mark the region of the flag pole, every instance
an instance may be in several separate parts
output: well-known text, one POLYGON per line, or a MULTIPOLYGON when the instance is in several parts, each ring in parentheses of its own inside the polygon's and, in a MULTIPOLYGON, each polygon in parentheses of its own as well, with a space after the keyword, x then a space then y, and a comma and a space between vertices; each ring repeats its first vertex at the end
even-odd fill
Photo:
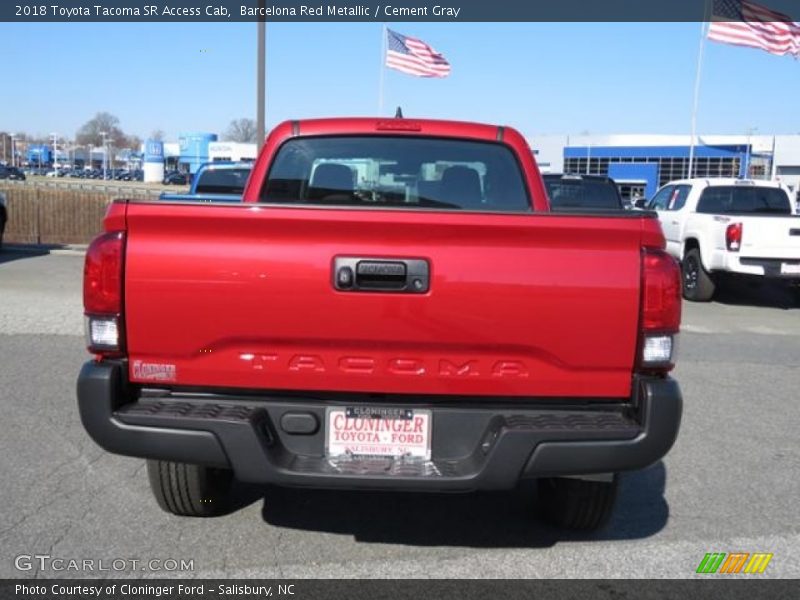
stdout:
MULTIPOLYGON (((260 151, 264 142, 265 136, 265 97, 266 47, 266 22, 261 18, 257 24, 257 75, 256 79, 257 95, 256 122, 256 142, 257 150, 260 151)), ((261 6, 265 3, 262 1, 261 6)))
POLYGON ((694 160, 697 118, 702 65, 706 35, 707 22, 709 18, 709 0, 704 3, 704 18, 701 22, 700 41, 696 70, 696 74, 694 88, 693 104, 691 118, 691 128, 688 165, 687 174, 687 178, 692 178, 694 160))
POLYGON ((378 116, 381 116, 383 112, 384 100, 385 63, 386 57, 387 31, 387 27, 384 22, 381 29, 382 33, 381 42, 380 72, 379 83, 378 106, 378 116))

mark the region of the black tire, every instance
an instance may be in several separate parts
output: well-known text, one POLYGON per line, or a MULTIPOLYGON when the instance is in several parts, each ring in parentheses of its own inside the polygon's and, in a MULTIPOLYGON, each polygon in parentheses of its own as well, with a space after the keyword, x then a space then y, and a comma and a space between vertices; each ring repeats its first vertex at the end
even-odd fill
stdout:
POLYGON ((189 464, 152 460, 147 460, 147 469, 151 489, 159 506, 165 511, 180 516, 203 517, 212 517, 227 513, 231 506, 231 491, 233 483, 233 471, 226 469, 218 469, 189 464))
POLYGON ((540 513, 548 522, 559 527, 576 530, 589 531, 597 530, 605 525, 613 512, 618 488, 618 477, 615 473, 610 481, 594 481, 566 478, 546 478, 538 480, 538 498, 540 513))
POLYGON ((707 302, 711 300, 714 294, 716 286, 714 281, 711 276, 705 269, 702 262, 699 248, 693 248, 686 253, 682 262, 683 290, 683 297, 688 300, 698 302, 707 302))

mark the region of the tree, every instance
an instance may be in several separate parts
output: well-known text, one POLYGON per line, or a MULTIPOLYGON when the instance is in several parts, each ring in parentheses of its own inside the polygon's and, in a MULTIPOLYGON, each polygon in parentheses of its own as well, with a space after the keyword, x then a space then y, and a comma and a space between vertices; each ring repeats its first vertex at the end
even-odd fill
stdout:
POLYGON ((139 136, 133 134, 126 137, 126 141, 124 147, 129 148, 137 152, 140 150, 143 142, 139 136))
POLYGON ((160 129, 155 129, 157 130, 152 131, 148 139, 149 139, 157 141, 163 141, 165 135, 164 131, 160 129))
POLYGON ((99 112, 94 117, 79 128, 76 134, 76 142, 79 144, 91 144, 95 146, 101 146, 103 143, 103 137, 100 133, 105 131, 107 140, 110 145, 118 148, 125 147, 127 140, 125 134, 119 126, 119 119, 115 116, 107 112, 99 112))
POLYGON ((254 143, 256 140, 256 125, 254 120, 246 118, 232 120, 224 136, 226 141, 245 143, 254 143))

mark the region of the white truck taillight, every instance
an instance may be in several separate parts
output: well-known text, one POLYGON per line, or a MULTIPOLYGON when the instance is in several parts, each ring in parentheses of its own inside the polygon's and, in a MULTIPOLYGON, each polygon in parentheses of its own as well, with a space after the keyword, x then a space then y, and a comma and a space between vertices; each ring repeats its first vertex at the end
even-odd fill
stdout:
POLYGON ((726 246, 729 251, 736 252, 740 251, 743 232, 743 223, 732 223, 727 226, 726 231, 726 246))
POLYGON ((643 364, 656 364, 673 363, 676 347, 675 335, 644 335, 641 359, 643 364))
POLYGON ((84 267, 84 280, 83 295, 87 346, 90 352, 107 356, 118 355, 123 351, 122 337, 122 290, 124 242, 125 238, 124 232, 108 232, 96 237, 87 250, 84 267))
POLYGON ((667 372, 674 367, 676 351, 677 334, 679 333, 681 316, 681 274, 677 261, 663 250, 648 248, 643 251, 641 303, 641 313, 640 318, 641 326, 639 352, 637 359, 639 370, 654 372, 667 372))

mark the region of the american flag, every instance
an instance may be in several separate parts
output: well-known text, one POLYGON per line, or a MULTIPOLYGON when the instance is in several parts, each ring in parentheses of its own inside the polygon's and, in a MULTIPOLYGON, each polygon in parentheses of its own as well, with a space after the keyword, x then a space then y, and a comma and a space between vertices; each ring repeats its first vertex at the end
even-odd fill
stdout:
POLYGON ((800 55, 800 23, 793 22, 789 16, 769 9, 758 4, 744 0, 713 0, 712 17, 708 32, 708 39, 724 43, 758 48, 777 55, 800 55))
POLYGON ((387 47, 385 65, 410 75, 421 77, 434 77, 443 78, 448 76, 451 69, 450 65, 443 56, 421 40, 403 35, 387 29, 387 47))

